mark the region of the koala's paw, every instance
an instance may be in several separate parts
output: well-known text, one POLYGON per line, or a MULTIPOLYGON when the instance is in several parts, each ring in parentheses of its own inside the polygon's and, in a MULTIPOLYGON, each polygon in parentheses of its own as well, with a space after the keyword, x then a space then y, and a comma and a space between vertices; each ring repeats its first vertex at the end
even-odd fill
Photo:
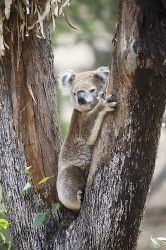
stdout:
POLYGON ((99 106, 103 106, 104 107, 106 102, 105 97, 105 93, 102 91, 101 90, 98 94, 98 97, 97 97, 99 104, 99 106))
POLYGON ((77 200, 78 200, 80 204, 82 204, 84 195, 84 190, 79 190, 77 193, 77 200))
POLYGON ((118 103, 115 96, 113 95, 110 95, 106 96, 106 104, 108 111, 114 111, 116 108, 118 104, 118 103))
POLYGON ((105 95, 103 91, 100 91, 98 95, 99 105, 100 105, 106 108, 106 111, 114 111, 116 108, 118 104, 116 99, 114 95, 109 95, 105 97, 105 95))

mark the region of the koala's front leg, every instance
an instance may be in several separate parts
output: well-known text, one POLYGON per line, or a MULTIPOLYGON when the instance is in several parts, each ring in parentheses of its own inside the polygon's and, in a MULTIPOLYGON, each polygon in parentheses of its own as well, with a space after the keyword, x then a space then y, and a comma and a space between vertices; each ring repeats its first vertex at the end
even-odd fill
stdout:
POLYGON ((99 102, 96 106, 92 111, 90 111, 88 116, 92 118, 90 119, 94 119, 94 123, 92 128, 90 136, 88 139, 87 143, 90 145, 94 145, 95 142, 98 136, 102 123, 103 119, 107 112, 114 111, 117 106, 117 102, 113 96, 111 95, 106 96, 105 100, 104 97, 104 93, 101 91, 98 96, 99 102))

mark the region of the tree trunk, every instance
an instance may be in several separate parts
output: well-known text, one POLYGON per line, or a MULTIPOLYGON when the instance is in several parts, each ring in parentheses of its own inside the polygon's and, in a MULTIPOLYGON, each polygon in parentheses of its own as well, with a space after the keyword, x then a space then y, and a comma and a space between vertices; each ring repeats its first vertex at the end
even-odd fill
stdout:
POLYGON ((13 43, 9 43, 10 47, 8 54, 4 58, 1 68, 0 88, 1 111, 0 118, 0 162, 3 185, 3 190, 11 224, 12 233, 14 242, 18 249, 82 250, 87 249, 95 249, 132 250, 136 249, 136 243, 143 214, 146 199, 154 170, 156 153, 165 103, 166 86, 165 82, 166 76, 166 27, 166 10, 161 1, 149 0, 119 0, 117 33, 114 39, 114 48, 110 81, 107 92, 115 93, 119 102, 119 108, 115 113, 107 116, 101 132, 101 136, 95 147, 88 184, 82 208, 77 218, 74 213, 60 210, 59 215, 60 224, 56 222, 53 229, 51 223, 36 230, 32 230, 31 221, 34 213, 45 208, 36 195, 31 194, 24 199, 20 197, 20 192, 27 181, 27 177, 24 173, 24 165, 27 160, 37 171, 39 180, 48 170, 47 175, 53 175, 47 167, 55 165, 60 146, 60 140, 57 123, 56 115, 53 108, 54 100, 52 80, 52 65, 49 42, 45 40, 40 40, 33 35, 24 43, 20 54, 13 49, 13 43), (19 58, 19 72, 16 66, 17 58, 19 58))
POLYGON ((51 49, 49 32, 45 29, 46 39, 37 38, 36 34, 31 34, 29 38, 25 38, 25 42, 18 39, 16 18, 11 17, 8 26, 12 32, 5 34, 4 38, 9 47, 4 56, 0 68, 0 166, 4 200, 9 219, 13 244, 19 249, 46 249, 47 241, 46 242, 47 232, 44 226, 37 230, 32 230, 32 219, 36 213, 45 211, 49 205, 57 200, 56 195, 56 181, 58 157, 61 145, 61 136, 60 136, 55 93, 55 83, 53 59, 52 49, 51 49), (36 193, 31 192, 24 197, 20 195, 26 183, 31 181, 28 177, 24 170, 26 166, 31 166, 33 185, 35 185, 45 176, 53 176, 48 183, 50 189, 46 190, 45 184, 40 186, 40 192, 43 198, 48 202, 44 204, 41 199, 36 193))

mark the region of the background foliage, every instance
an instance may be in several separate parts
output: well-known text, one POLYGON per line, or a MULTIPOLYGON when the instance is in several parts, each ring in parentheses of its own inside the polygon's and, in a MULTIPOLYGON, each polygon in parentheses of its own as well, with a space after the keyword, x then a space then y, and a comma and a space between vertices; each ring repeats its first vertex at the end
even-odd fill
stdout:
POLYGON ((79 1, 73 0, 71 5, 68 9, 68 14, 71 21, 74 26, 77 27, 78 31, 72 30, 66 23, 62 15, 56 21, 56 27, 55 31, 52 36, 53 46, 57 47, 61 44, 59 44, 57 38, 61 35, 65 33, 67 35, 73 33, 75 39, 75 43, 79 43, 77 42, 82 41, 90 45, 95 55, 95 61, 94 68, 103 65, 110 63, 110 59, 111 53, 110 48, 112 48, 112 37, 114 33, 116 27, 117 17, 117 2, 119 1, 113 0, 104 0, 102 1, 98 0, 94 1, 82 0, 79 1), (108 47, 103 51, 96 41, 103 39, 102 34, 105 34, 105 41, 101 41, 107 43, 108 47))

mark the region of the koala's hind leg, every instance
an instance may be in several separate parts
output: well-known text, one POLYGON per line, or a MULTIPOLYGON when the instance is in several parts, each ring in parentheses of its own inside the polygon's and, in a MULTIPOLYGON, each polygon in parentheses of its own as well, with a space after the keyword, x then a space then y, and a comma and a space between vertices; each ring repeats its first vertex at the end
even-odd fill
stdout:
POLYGON ((85 188, 86 184, 86 179, 84 173, 80 168, 73 166, 72 167, 66 168, 58 175, 57 183, 57 187, 58 195, 59 199, 64 206, 74 211, 79 211, 80 209, 83 198, 85 188))

